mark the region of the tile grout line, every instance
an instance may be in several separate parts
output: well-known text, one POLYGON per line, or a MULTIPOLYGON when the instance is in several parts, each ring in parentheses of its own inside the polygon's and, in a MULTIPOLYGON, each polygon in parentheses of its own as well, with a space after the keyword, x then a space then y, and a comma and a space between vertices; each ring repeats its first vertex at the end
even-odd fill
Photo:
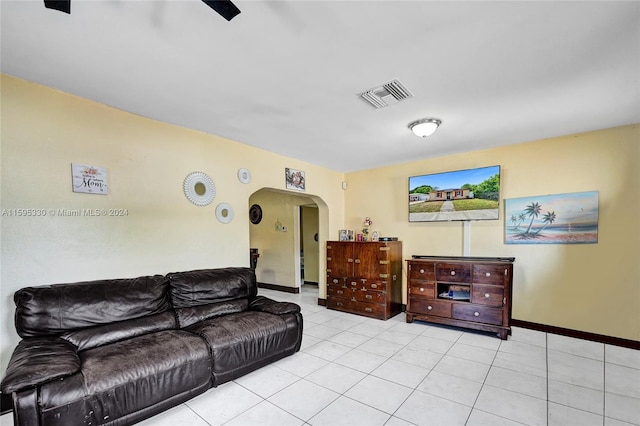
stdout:
POLYGON ((549 425, 550 406, 549 395, 550 390, 549 387, 549 348, 548 333, 545 332, 544 337, 545 335, 545 364, 546 394, 546 407, 547 411, 546 416, 546 424, 549 425))
POLYGON ((603 345, 603 376, 602 409, 602 425, 605 426, 606 412, 606 371, 607 367, 606 350, 606 345, 603 345))

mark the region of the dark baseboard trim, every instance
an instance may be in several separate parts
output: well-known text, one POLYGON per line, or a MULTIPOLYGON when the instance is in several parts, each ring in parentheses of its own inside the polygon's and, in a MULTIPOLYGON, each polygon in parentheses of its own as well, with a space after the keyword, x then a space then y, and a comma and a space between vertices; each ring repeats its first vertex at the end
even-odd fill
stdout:
POLYGON ((592 333, 569 329, 543 324, 536 323, 514 319, 511 320, 511 325, 524 328, 571 337, 607 344, 640 350, 640 341, 620 338, 592 333))
POLYGON ((318 305, 322 306, 326 306, 326 299, 318 298, 318 305))
POLYGON ((289 293, 294 293, 296 294, 300 292, 300 289, 298 288, 291 287, 274 284, 262 283, 258 282, 257 284, 258 288, 262 288, 274 290, 281 291, 289 293))
POLYGON ((6 394, 2 393, 4 394, 0 394, 0 414, 3 415, 7 413, 12 411, 13 407, 13 403, 11 394, 6 394))
POLYGON ((310 281, 305 281, 304 280, 303 285, 307 285, 317 287, 319 287, 319 283, 310 281))

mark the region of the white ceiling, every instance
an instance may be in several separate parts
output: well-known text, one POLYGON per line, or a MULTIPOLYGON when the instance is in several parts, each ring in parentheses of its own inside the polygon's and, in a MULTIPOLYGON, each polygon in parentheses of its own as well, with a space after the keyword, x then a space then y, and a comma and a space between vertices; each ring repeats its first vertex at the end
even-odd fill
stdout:
POLYGON ((432 157, 640 122, 640 1, 519 1, 501 2, 469 1, 234 1, 242 12, 229 23, 200 1, 105 1, 71 0, 71 15, 45 8, 42 1, 1 1, 1 71, 143 116, 213 134, 338 171, 348 172, 432 157), (357 97, 358 93, 396 78, 412 92, 414 97, 378 110, 357 97), (408 122, 425 117, 439 117, 444 123, 428 140, 416 137, 407 129, 408 122))

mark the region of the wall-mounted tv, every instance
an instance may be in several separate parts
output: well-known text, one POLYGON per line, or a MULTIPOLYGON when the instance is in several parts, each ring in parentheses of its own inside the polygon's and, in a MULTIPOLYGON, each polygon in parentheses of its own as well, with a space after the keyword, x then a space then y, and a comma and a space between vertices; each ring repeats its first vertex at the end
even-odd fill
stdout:
POLYGON ((500 165, 485 167, 421 175, 409 177, 409 192, 408 196, 409 212, 409 222, 458 221, 483 220, 499 220, 500 184, 500 165))

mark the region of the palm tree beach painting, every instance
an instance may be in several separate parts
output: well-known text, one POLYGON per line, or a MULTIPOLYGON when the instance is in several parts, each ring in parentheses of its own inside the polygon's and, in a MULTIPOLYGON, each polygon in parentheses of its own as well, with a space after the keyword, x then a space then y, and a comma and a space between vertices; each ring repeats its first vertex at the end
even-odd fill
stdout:
POLYGON ((584 192, 508 199, 505 200, 505 244, 592 244, 598 242, 598 191, 584 192))

